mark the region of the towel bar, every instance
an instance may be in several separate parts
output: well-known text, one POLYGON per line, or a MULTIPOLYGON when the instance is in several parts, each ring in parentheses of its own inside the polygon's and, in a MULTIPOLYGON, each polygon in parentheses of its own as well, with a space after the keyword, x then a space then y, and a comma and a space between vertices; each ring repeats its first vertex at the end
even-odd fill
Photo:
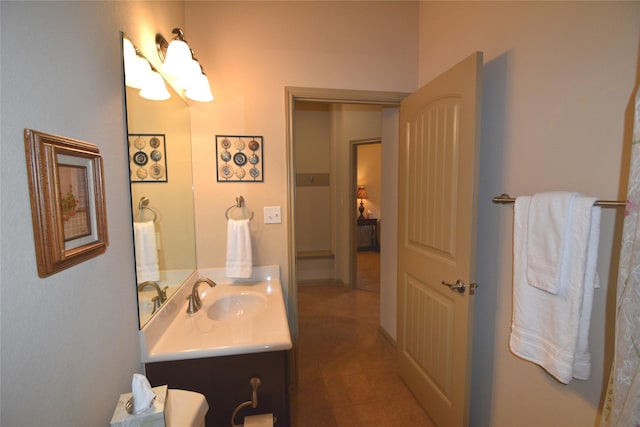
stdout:
MULTIPOLYGON (((627 201, 598 200, 595 203, 596 206, 607 207, 626 207, 627 201)), ((515 202, 515 198, 512 198, 508 193, 504 193, 499 196, 493 197, 491 202, 498 204, 512 204, 515 202)))

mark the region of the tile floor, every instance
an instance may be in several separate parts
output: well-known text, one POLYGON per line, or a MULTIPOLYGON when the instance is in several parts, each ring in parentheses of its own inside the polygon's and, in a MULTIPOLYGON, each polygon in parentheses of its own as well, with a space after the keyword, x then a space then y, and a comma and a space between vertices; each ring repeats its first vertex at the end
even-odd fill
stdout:
POLYGON ((378 333, 379 317, 379 298, 377 292, 350 290, 341 285, 329 283, 301 286, 299 292, 298 386, 291 391, 292 427, 357 427, 434 426, 397 374, 394 351, 394 347, 378 333))
POLYGON ((379 293, 380 289, 380 254, 377 252, 357 252, 357 275, 356 288, 363 290, 379 293))

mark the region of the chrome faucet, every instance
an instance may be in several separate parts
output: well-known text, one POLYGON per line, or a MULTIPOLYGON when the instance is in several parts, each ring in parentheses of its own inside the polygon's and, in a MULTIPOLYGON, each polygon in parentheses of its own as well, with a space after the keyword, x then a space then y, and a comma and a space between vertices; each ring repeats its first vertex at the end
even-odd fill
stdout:
POLYGON ((194 283, 191 294, 186 298, 189 302, 187 310, 187 314, 193 314, 197 312, 202 306, 202 302, 198 292, 198 288, 201 283, 207 283, 211 287, 215 287, 216 283, 210 279, 206 278, 200 278, 194 283))
POLYGON ((140 291, 149 286, 153 287, 157 291, 157 296, 152 298, 153 306, 152 314, 155 313, 166 300, 167 296, 166 291, 167 293, 168 286, 161 289, 157 282, 153 281, 145 281, 138 285, 137 290, 140 291))

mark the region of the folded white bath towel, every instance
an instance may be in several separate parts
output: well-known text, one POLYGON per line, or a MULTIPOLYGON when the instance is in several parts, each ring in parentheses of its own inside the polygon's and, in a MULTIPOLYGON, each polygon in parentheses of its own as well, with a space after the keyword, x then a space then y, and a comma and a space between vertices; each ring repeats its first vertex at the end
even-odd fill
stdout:
POLYGON ((516 355, 539 365, 561 382, 567 384, 573 378, 588 379, 590 371, 590 360, 588 348, 588 337, 594 289, 597 281, 596 267, 599 236, 600 208, 594 206, 595 198, 576 195, 573 204, 573 215, 570 224, 570 233, 566 242, 568 256, 561 279, 567 282, 559 288, 557 295, 529 285, 527 278, 528 222, 531 197, 524 196, 516 199, 514 211, 514 277, 513 314, 510 341, 510 350, 516 355))
POLYGON ((561 279, 561 274, 565 269, 568 258, 570 232, 573 213, 572 208, 577 193, 563 192, 536 193, 531 199, 528 211, 527 240, 527 280, 530 285, 554 294, 559 293, 561 286, 567 282, 561 279))
POLYGON ((240 220, 229 219, 227 229, 227 246, 226 269, 226 276, 230 278, 250 278, 252 274, 252 251, 250 229, 250 222, 248 219, 240 220))
POLYGON ((137 282, 140 283, 147 281, 156 281, 160 280, 158 257, 156 241, 155 227, 152 221, 146 222, 134 222, 134 238, 137 282))

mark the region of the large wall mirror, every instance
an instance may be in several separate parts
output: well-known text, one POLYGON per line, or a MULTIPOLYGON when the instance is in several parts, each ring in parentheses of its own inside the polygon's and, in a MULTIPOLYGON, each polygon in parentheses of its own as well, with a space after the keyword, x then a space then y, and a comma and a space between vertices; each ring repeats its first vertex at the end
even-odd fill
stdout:
POLYGON ((159 308, 164 297, 169 298, 172 294, 196 268, 196 260, 190 124, 189 105, 166 83, 171 98, 160 101, 149 100, 140 96, 140 90, 126 86, 126 105, 132 206, 136 262, 140 328, 142 328, 159 308), (149 243, 155 243, 155 249, 151 248, 149 243))

